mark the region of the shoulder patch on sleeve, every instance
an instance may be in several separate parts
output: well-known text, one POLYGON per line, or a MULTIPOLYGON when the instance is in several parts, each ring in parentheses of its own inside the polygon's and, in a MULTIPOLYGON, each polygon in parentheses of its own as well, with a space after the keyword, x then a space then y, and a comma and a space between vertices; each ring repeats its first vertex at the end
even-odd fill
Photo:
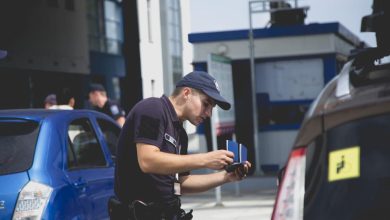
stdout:
POLYGON ((118 106, 116 105, 111 105, 110 108, 111 113, 114 115, 116 115, 120 112, 118 106))
POLYGON ((160 119, 158 119, 143 115, 142 117, 141 115, 141 120, 139 126, 138 138, 146 138, 154 140, 157 140, 159 132, 160 123, 160 119))

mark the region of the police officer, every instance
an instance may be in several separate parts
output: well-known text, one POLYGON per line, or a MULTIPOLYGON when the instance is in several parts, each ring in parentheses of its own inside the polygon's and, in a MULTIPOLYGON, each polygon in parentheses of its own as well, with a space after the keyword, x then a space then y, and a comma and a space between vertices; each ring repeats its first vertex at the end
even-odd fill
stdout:
POLYGON ((217 105, 225 110, 230 109, 230 104, 221 95, 216 80, 206 72, 194 71, 187 75, 178 82, 174 91, 169 97, 164 95, 160 98, 147 98, 136 104, 127 117, 118 142, 117 164, 115 170, 115 194, 125 207, 130 206, 131 219, 135 219, 134 214, 141 220, 143 209, 137 207, 148 204, 149 211, 153 216, 143 216, 144 219, 191 219, 179 217, 184 213, 180 208, 180 194, 193 193, 206 191, 212 188, 226 183, 243 179, 251 165, 247 161, 243 169, 228 173, 223 168, 233 162, 234 153, 224 150, 220 150, 204 153, 187 155, 188 137, 183 127, 183 122, 188 121, 194 125, 198 125, 211 116, 213 107, 217 105), (198 175, 190 175, 189 170, 207 168, 220 171, 215 173, 198 175))
POLYGON ((105 88, 100 84, 95 83, 90 85, 89 94, 89 99, 90 103, 94 106, 97 111, 104 113, 110 116, 122 127, 125 121, 125 111, 121 108, 119 104, 112 100, 108 99, 105 88))

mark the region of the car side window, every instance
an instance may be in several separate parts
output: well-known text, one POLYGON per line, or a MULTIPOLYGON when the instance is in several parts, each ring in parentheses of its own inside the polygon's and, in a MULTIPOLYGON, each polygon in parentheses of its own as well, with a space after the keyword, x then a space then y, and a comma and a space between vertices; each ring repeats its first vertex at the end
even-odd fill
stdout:
POLYGON ((116 150, 117 142, 119 137, 120 129, 117 125, 109 121, 102 119, 97 119, 99 125, 102 131, 107 144, 113 158, 115 158, 116 154, 116 150))
POLYGON ((98 141, 95 133, 88 119, 82 118, 83 119, 78 119, 71 122, 68 128, 68 145, 67 154, 68 168, 82 168, 99 167, 103 167, 107 164, 101 147, 98 141))

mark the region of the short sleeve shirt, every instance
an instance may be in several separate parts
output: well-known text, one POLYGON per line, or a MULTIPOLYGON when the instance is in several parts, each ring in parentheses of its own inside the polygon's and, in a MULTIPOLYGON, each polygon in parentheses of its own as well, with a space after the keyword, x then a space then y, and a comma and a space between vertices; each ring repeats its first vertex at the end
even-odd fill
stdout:
POLYGON ((97 111, 104 113, 108 115, 114 119, 115 120, 116 120, 121 117, 125 117, 125 112, 121 107, 119 104, 114 101, 108 99, 102 108, 96 108, 97 111))
MULTIPOLYGON (((172 104, 165 95, 160 98, 151 98, 145 99, 136 104, 127 117, 126 121, 119 138, 117 151, 117 161, 115 173, 115 192, 118 198, 123 202, 131 202, 134 200, 141 200, 147 202, 160 202, 169 201, 174 195, 174 188, 175 174, 168 175, 148 174, 142 172, 138 163, 136 147, 136 143, 143 143, 153 145, 157 147, 163 152, 175 154, 187 154, 188 140, 187 134, 177 116, 172 104)), ((189 173, 184 173, 180 175, 186 175, 189 173)))

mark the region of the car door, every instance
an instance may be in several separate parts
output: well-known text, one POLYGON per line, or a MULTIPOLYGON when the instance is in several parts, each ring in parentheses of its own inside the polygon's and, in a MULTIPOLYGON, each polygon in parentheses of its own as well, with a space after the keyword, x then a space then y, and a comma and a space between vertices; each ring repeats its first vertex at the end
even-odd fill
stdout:
POLYGON ((98 140, 97 134, 99 134, 94 128, 89 118, 78 118, 69 123, 68 130, 67 161, 66 172, 81 205, 86 219, 108 219, 107 204, 109 196, 113 195, 114 169, 107 161, 101 144, 98 140))
POLYGON ((112 160, 115 162, 116 154, 117 140, 118 142, 120 132, 121 130, 117 123, 101 118, 97 118, 97 121, 103 135, 104 142, 105 142, 107 147, 110 152, 112 160))

